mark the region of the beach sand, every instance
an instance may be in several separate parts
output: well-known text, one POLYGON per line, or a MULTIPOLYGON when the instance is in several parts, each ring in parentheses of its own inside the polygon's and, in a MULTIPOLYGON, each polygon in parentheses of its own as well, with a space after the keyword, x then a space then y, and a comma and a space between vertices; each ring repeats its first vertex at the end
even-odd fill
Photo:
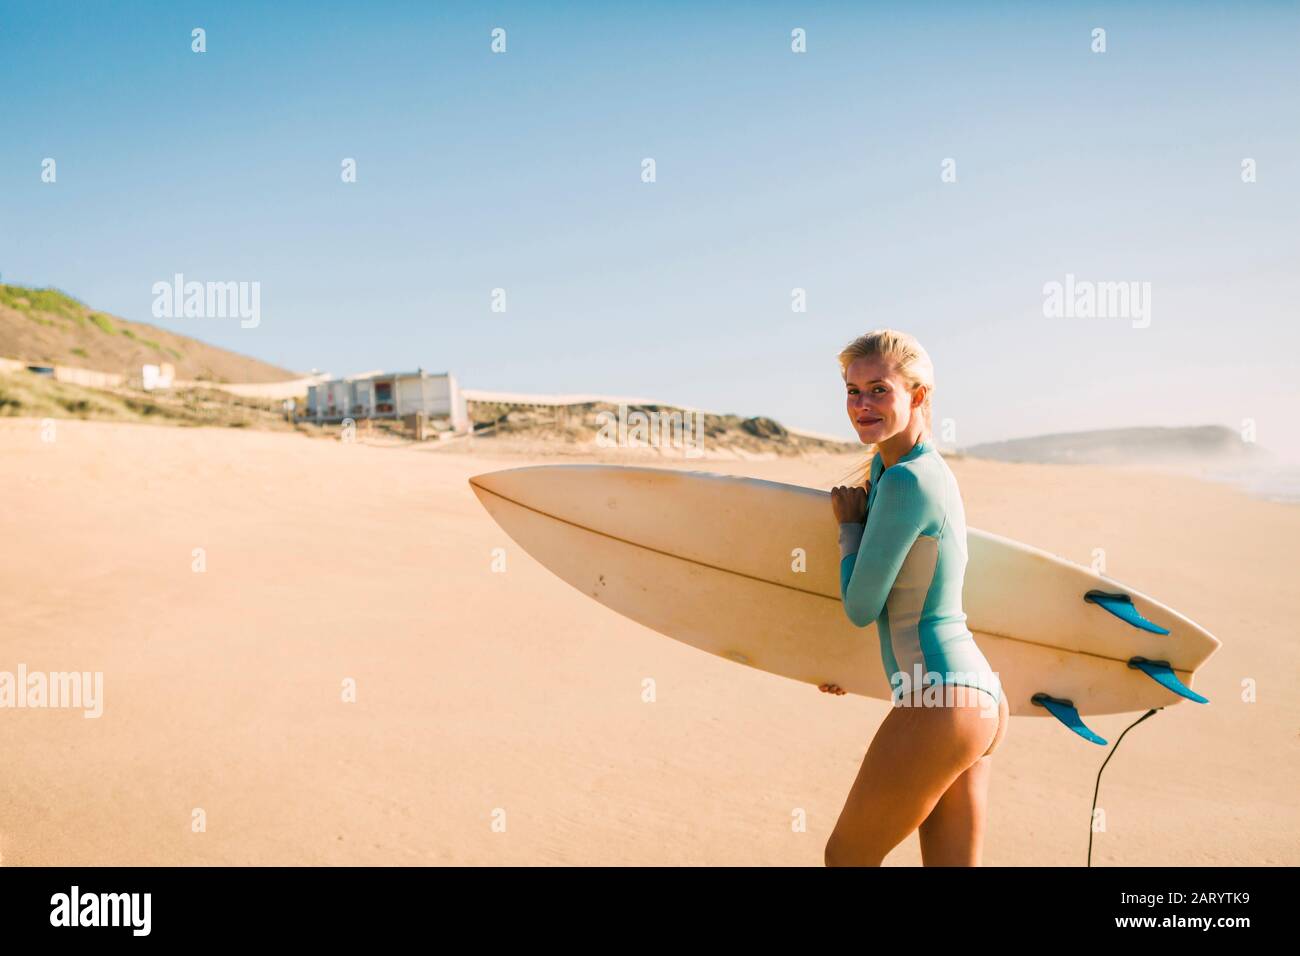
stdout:
MULTIPOLYGON (((460 864, 822 865, 823 848, 887 702, 828 694, 691 649, 620 617, 557 579, 513 544, 480 507, 466 481, 480 472, 547 460, 425 446, 372 446, 264 432, 57 420, 52 443, 34 419, 0 419, 0 671, 102 671, 103 716, 36 708, 0 710, 0 861, 7 865, 460 864), (491 573, 492 548, 507 548, 508 572, 491 573), (641 702, 643 678, 656 679, 658 702, 641 702), (356 681, 356 702, 341 700, 346 680, 356 681)), ((1296 555, 1300 507, 1256 501, 1227 486, 1088 466, 1020 465, 952 458, 970 525, 1033 544, 1085 565, 1104 547, 1109 575, 1178 609, 1224 642, 1195 682, 1212 703, 1171 706, 1131 731, 1106 769, 1100 794, 1107 830, 1095 836, 1093 865, 1300 864, 1300 785, 1296 555), (1243 701, 1244 682, 1256 685, 1256 701, 1243 701)), ((1086 743, 1050 719, 1014 718, 995 760, 984 865, 1084 865, 1094 780, 1108 749, 1086 743)), ((830 488, 861 456, 663 463, 830 488)), ((1112 743, 1138 713, 1089 719, 1112 743)), ((886 866, 921 863, 915 833, 889 855, 886 866)))

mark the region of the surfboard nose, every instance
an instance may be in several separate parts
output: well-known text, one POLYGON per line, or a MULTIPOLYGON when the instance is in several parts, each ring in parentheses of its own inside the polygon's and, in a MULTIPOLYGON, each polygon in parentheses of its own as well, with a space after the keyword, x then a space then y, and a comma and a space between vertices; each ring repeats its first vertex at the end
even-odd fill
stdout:
POLYGON ((532 470, 531 466, 526 468, 512 468, 486 472, 471 476, 468 480, 471 487, 499 493, 509 485, 514 483, 511 479, 517 477, 519 473, 532 470))
POLYGON ((470 487, 482 506, 491 513, 495 512, 492 506, 504 497, 508 497, 506 490, 507 482, 500 477, 501 472, 489 472, 471 476, 468 480, 470 487))
POLYGON ((576 475, 600 473, 599 466, 576 464, 557 464, 553 465, 532 465, 498 470, 471 476, 467 481, 482 501, 485 493, 522 504, 533 505, 539 500, 545 501, 554 497, 559 489, 561 498, 568 497, 569 481, 576 475))
POLYGON ((531 496, 529 489, 536 486, 536 476, 558 466, 524 466, 482 473, 469 477, 468 482, 479 500, 486 505, 490 500, 503 498, 516 503, 522 503, 531 496))

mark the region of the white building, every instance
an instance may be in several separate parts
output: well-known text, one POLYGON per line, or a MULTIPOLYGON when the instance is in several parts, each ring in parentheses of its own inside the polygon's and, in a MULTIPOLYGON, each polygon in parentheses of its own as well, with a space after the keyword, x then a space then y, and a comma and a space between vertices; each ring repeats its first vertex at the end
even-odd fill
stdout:
POLYGON ((319 422, 372 418, 400 419, 423 412, 431 422, 444 421, 455 434, 466 434, 471 427, 464 396, 451 372, 437 374, 418 370, 405 373, 376 372, 318 383, 307 389, 307 417, 319 422))
POLYGON ((168 362, 160 365, 146 364, 142 366, 142 386, 144 390, 165 389, 170 389, 174 381, 174 366, 168 362))

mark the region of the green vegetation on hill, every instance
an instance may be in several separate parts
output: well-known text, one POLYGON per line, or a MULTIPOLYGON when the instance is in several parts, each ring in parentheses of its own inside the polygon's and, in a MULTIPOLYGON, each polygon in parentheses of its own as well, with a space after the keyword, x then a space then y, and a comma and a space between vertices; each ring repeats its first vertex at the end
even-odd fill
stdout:
POLYGON ((45 313, 57 315, 78 322, 83 320, 86 308, 83 303, 57 289, 36 289, 0 284, 0 302, 30 317, 36 317, 38 321, 42 321, 34 313, 45 313))
MULTIPOLYGON (((138 378, 142 364, 174 363, 176 378, 183 380, 256 383, 284 381, 300 377, 297 373, 153 325, 132 322, 89 307, 60 289, 38 289, 0 283, 0 357, 36 364, 61 364, 138 378)), ((212 330, 221 319, 187 320, 187 327, 212 330)), ((249 334, 249 344, 261 341, 259 336, 249 334)))

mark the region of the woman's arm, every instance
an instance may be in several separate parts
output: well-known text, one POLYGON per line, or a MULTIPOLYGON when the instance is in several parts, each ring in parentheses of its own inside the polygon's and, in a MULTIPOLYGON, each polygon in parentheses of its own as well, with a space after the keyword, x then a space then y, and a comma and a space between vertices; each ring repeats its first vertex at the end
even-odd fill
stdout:
POLYGON ((925 523, 926 499, 915 474, 906 468, 893 467, 884 471, 865 525, 847 522, 840 525, 841 562, 840 569, 841 592, 846 614, 856 626, 865 627, 878 620, 904 561, 925 523))

